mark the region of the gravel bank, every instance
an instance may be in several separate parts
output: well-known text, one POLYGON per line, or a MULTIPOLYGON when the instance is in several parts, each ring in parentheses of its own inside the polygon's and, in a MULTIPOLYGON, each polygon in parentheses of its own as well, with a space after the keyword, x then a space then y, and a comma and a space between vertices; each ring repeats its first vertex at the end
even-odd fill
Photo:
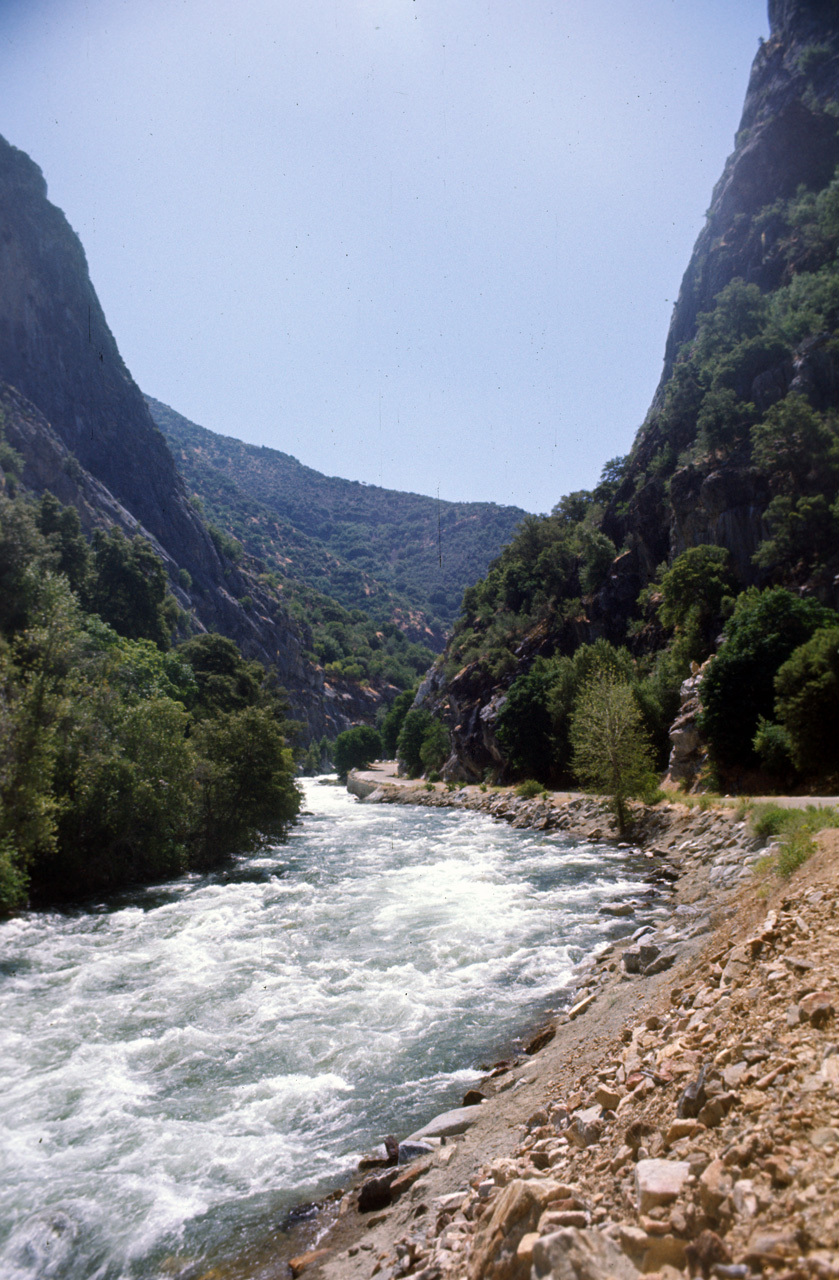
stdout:
MULTIPOLYGON (((343 1280, 413 1276, 426 1280, 537 1280, 550 1275, 589 1280, 651 1272, 673 1280, 689 1274, 736 1280, 762 1275, 839 1277, 839 991, 836 833, 825 832, 820 852, 785 885, 754 870, 763 854, 738 810, 692 809, 673 804, 646 813, 636 836, 663 888, 655 912, 633 937, 613 945, 583 972, 571 1008, 535 1038, 516 1063, 502 1065, 479 1087, 487 1100, 469 1112, 466 1132, 428 1141, 432 1150, 395 1170, 369 1170, 334 1203, 331 1223, 292 1264, 294 1273, 343 1280), (374 1177, 387 1184, 379 1208, 359 1212, 359 1187, 374 1177)), ((515 824, 609 836, 609 817, 597 802, 575 795, 521 803, 506 793, 428 792, 375 779, 367 798, 392 803, 456 803, 484 809, 515 824)))

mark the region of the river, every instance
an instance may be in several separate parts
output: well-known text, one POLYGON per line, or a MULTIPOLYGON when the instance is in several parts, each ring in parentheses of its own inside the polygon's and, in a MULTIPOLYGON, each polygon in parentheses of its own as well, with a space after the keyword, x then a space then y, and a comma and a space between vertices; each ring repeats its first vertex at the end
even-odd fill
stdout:
POLYGON ((145 1280, 196 1263, 196 1275, 270 1234, 291 1206, 340 1184, 363 1153, 390 1132, 403 1135, 452 1105, 521 1031, 558 1004, 578 962, 633 922, 602 915, 599 909, 640 892, 643 866, 624 851, 509 827, 474 812, 360 804, 338 786, 308 780, 304 816, 286 842, 214 875, 192 876, 72 911, 25 914, 0 925, 0 1272, 4 1280, 145 1280))

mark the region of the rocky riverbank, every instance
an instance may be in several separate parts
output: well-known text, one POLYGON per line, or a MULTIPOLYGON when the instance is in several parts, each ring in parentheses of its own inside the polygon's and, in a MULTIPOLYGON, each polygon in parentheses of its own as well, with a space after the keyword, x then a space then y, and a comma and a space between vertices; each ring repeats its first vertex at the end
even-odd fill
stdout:
MULTIPOLYGON (((652 893, 626 906, 639 926, 582 972, 571 1007, 533 1037, 516 1061, 496 1065, 467 1106, 418 1138, 429 1149, 395 1166, 366 1171, 335 1205, 334 1220, 306 1255, 293 1259, 292 1272, 338 1280, 415 1276, 425 1280, 538 1280, 554 1274, 568 1280, 632 1279, 639 1272, 738 1280, 764 1275, 839 1277, 839 1092, 837 835, 825 832, 819 853, 786 884, 756 868, 764 855, 740 812, 669 805, 644 815, 641 845, 649 858, 652 893)), ((608 835, 608 816, 596 802, 579 797, 513 803, 509 795, 444 793, 447 801, 476 807, 495 804, 507 820, 594 835, 598 822, 608 835)), ((418 802, 407 787, 390 784, 389 802, 418 802)), ((427 804, 443 793, 420 792, 427 804)))

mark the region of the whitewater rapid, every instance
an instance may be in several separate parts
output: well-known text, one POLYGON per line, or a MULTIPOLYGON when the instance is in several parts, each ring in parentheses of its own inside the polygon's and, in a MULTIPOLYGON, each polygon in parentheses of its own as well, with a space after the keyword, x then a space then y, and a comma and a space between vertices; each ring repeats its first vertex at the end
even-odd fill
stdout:
POLYGON ((519 1032, 560 1001, 577 963, 631 922, 598 914, 601 907, 638 893, 643 868, 617 849, 508 827, 474 812, 360 804, 339 787, 307 781, 306 814, 286 842, 216 875, 190 877, 80 909, 20 916, 0 925, 0 1275, 7 1280, 145 1280, 197 1260, 209 1268, 276 1227, 289 1207, 337 1185, 386 1133, 406 1134, 437 1112, 459 1103, 464 1090, 519 1032))

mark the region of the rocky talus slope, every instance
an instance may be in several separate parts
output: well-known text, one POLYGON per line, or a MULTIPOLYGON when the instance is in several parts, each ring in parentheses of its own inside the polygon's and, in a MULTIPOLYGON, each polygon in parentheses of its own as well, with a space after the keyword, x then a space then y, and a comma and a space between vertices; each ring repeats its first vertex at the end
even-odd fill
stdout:
MULTIPOLYGON (((632 906, 637 930, 598 957, 581 979, 570 1008, 533 1038, 518 1061, 499 1064, 479 1088, 487 1100, 463 1107, 416 1137, 428 1149, 402 1164, 376 1171, 341 1199, 335 1222, 309 1253, 292 1259, 292 1271, 342 1280, 412 1276, 427 1280, 601 1280, 655 1274, 673 1280, 689 1275, 734 1280, 770 1275, 785 1280, 839 1276, 839 912, 839 832, 823 832, 817 854, 786 883, 759 867, 763 851, 737 812, 687 810, 675 805, 653 815, 644 849, 660 872, 660 893, 632 906)), ((584 826, 595 820, 578 808, 584 826)))

